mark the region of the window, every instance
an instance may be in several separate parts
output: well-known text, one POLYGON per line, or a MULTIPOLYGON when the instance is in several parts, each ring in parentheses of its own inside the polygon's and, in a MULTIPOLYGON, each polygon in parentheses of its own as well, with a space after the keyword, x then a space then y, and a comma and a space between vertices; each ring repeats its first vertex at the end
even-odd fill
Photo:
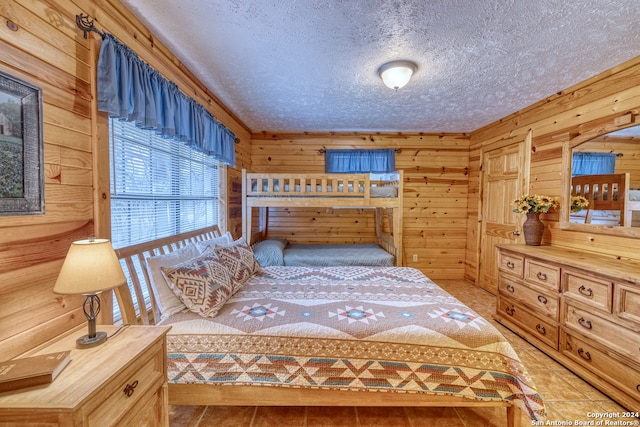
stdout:
MULTIPOLYGON (((113 245, 116 249, 213 225, 218 223, 219 209, 219 162, 213 158, 191 148, 179 141, 162 138, 154 131, 137 128, 132 122, 110 119, 109 127, 110 141, 111 211, 111 233, 113 245)), ((119 310, 114 303, 114 318, 119 319, 119 310)), ((145 300, 149 302, 149 297, 145 294, 145 300)))

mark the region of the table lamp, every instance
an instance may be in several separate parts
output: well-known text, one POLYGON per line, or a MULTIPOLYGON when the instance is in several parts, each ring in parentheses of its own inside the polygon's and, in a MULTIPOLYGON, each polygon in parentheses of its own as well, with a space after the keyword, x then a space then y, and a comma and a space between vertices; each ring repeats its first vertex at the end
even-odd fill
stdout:
POLYGON ((96 332, 96 319, 100 311, 100 299, 98 295, 103 291, 108 290, 126 283, 124 273, 110 241, 106 239, 88 238, 90 239, 73 242, 68 252, 54 287, 54 293, 68 295, 81 294, 86 296, 83 306, 84 312, 88 320, 88 334, 79 338, 76 342, 78 348, 92 347, 103 343, 107 338, 106 332, 96 332))

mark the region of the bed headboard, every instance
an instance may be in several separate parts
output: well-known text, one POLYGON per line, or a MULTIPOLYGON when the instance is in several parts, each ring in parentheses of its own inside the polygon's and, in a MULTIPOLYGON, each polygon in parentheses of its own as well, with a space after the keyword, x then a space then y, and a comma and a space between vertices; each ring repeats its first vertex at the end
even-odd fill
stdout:
POLYGON ((146 259, 151 256, 169 253, 190 243, 207 240, 221 236, 218 225, 209 227, 130 246, 117 249, 116 253, 120 261, 133 293, 126 284, 114 290, 122 318, 123 323, 136 324, 157 324, 159 312, 152 290, 148 271, 146 267, 146 259), (146 307, 143 294, 143 288, 147 291, 152 303, 150 313, 146 309, 140 310, 139 307, 146 307))
POLYGON ((571 179, 571 196, 579 195, 585 197, 589 202, 588 210, 611 210, 620 211, 620 216, 621 226, 625 223, 626 204, 630 182, 630 173, 620 173, 618 174, 607 174, 576 176, 571 179))

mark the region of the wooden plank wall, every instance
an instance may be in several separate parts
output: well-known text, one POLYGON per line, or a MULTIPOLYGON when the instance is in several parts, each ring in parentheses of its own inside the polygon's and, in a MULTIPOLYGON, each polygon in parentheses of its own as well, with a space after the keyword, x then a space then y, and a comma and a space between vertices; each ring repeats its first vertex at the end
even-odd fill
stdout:
POLYGON ((9 0, 0 3, 0 70, 41 87, 43 92, 44 139, 45 215, 0 216, 0 360, 14 356, 72 327, 87 323, 81 308, 82 298, 55 295, 51 290, 71 242, 88 236, 109 237, 109 200, 108 158, 104 146, 109 142, 104 132, 106 120, 104 113, 97 113, 95 102, 95 68, 100 41, 93 32, 86 40, 75 24, 75 15, 85 13, 96 19, 96 26, 113 34, 139 54, 143 59, 203 105, 240 137, 241 143, 236 145, 239 168, 228 172, 228 228, 241 236, 240 196, 233 194, 238 188, 241 167, 250 167, 250 134, 243 124, 215 99, 169 50, 116 0, 9 0))
MULTIPOLYGON (((470 134, 470 151, 469 222, 466 278, 473 280, 476 275, 478 258, 477 247, 479 237, 478 209, 481 204, 479 193, 481 147, 514 138, 524 140, 527 133, 531 130, 533 138, 532 145, 529 192, 560 197, 561 192, 562 160, 562 135, 583 133, 592 131, 608 121, 630 112, 634 114, 640 113, 640 58, 636 58, 552 96, 470 134)), ((632 238, 611 236, 600 234, 560 230, 558 214, 545 216, 550 231, 548 239, 542 243, 598 253, 604 256, 640 259, 640 240, 632 238)))
MULTIPOLYGON (((293 172, 324 173, 324 156, 319 149, 380 148, 394 148, 402 151, 396 154, 396 168, 404 170, 403 253, 406 266, 418 268, 431 278, 460 278, 464 277, 467 218, 467 196, 469 181, 467 162, 469 141, 466 134, 449 134, 377 133, 369 134, 347 133, 315 133, 295 134, 253 133, 252 138, 251 164, 253 172, 293 172), (413 254, 417 255, 418 261, 413 261, 413 254)), ((309 209, 271 209, 269 215, 269 237, 281 237, 297 243, 311 242, 324 243, 358 243, 375 242, 374 216, 371 210, 309 209)))

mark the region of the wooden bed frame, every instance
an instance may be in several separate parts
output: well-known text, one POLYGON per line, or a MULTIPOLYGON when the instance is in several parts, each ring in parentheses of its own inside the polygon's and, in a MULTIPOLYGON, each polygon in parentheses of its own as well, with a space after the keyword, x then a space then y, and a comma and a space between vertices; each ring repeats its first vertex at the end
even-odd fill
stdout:
POLYGON ((632 223, 632 211, 640 211, 640 201, 632 201, 629 196, 630 184, 630 173, 614 174, 588 175, 573 177, 571 181, 571 196, 584 196, 589 202, 588 212, 585 219, 585 223, 591 223, 593 212, 599 210, 611 210, 620 212, 620 226, 626 227, 630 227, 632 223))
POLYGON ((369 174, 296 174, 274 173, 249 173, 243 168, 242 173, 242 200, 243 236, 250 244, 263 239, 266 234, 266 210, 270 207, 330 207, 375 208, 376 235, 380 246, 395 257, 397 266, 403 266, 402 233, 403 193, 403 174, 401 170, 392 173, 400 175, 398 181, 372 181, 369 174), (397 198, 371 197, 371 187, 378 186, 395 186, 397 198), (265 216, 254 232, 253 208, 262 208, 262 212, 265 216), (383 223, 386 214, 389 222, 389 232, 384 231, 383 223), (350 187, 353 191, 338 191, 350 187))
MULTIPOLYGON (((334 406, 461 407, 491 407, 506 408, 507 422, 508 427, 521 426, 522 412, 519 408, 503 401, 482 401, 450 396, 433 395, 412 393, 368 392, 258 386, 215 386, 203 384, 173 384, 169 383, 169 404, 174 405, 250 406, 334 406)), ((168 253, 191 242, 201 241, 222 235, 216 225, 207 228, 116 250, 119 259, 124 266, 125 274, 131 278, 132 293, 126 284, 116 289, 115 293, 124 324, 155 324, 157 320, 154 300, 146 267, 146 258, 155 254, 168 253), (142 290, 145 285, 152 301, 150 309, 140 311, 139 307, 146 307, 142 290)))

